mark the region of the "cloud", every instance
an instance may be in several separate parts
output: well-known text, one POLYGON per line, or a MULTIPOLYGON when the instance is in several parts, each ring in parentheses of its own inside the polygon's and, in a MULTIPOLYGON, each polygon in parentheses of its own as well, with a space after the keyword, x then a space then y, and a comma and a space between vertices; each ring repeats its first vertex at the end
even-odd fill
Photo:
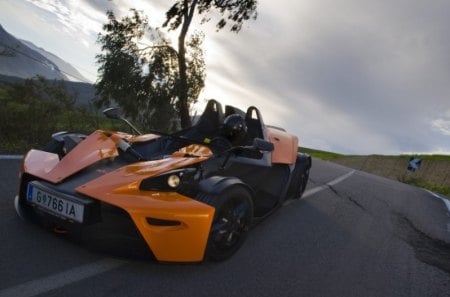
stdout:
MULTIPOLYGON (((324 0, 303 0, 297 1, 282 0, 278 1, 258 1, 258 19, 247 21, 239 34, 230 33, 225 29, 217 33, 214 18, 209 23, 201 25, 195 22, 190 32, 196 29, 206 31, 205 48, 207 71, 206 89, 202 93, 202 98, 212 98, 244 108, 254 104, 261 109, 267 123, 281 126, 300 136, 305 146, 350 153, 386 153, 450 151, 448 136, 450 129, 450 115, 441 113, 450 109, 450 90, 447 85, 450 80, 450 19, 447 15, 450 8, 450 1, 438 0, 425 2, 421 0, 373 1, 343 0, 336 3, 324 0)), ((106 20, 105 10, 113 10, 119 18, 126 15, 131 7, 143 10, 153 26, 160 26, 164 20, 166 11, 174 1, 116 0, 112 1, 98 0, 26 0, 47 20, 36 26, 42 30, 42 35, 55 32, 47 28, 51 25, 66 32, 56 43, 49 42, 62 53, 92 62, 99 50, 94 40, 106 20), (81 45, 90 52, 82 52, 76 47, 81 45)))
POLYGON ((450 119, 446 119, 438 118, 440 119, 436 119, 431 122, 431 126, 438 131, 444 135, 449 136, 450 136, 450 119))
POLYGON ((277 119, 304 137, 306 144, 322 143, 326 146, 346 152, 373 153, 397 153, 414 150, 429 151, 438 144, 448 146, 431 131, 427 119, 445 109, 450 108, 448 82, 450 75, 450 37, 446 32, 450 22, 443 12, 450 10, 450 3, 443 1, 424 2, 420 1, 380 1, 364 2, 347 0, 339 2, 339 8, 331 8, 327 1, 288 1, 273 3, 261 2, 258 20, 236 36, 221 33, 214 37, 227 53, 227 65, 233 65, 222 72, 233 78, 240 87, 245 86, 254 101, 270 101, 273 106, 288 106, 289 112, 276 115, 277 119), (312 100, 315 106, 312 110, 309 106, 312 100))
MULTIPOLYGON (((105 14, 106 9, 111 5, 105 5, 99 6, 100 1, 92 1, 62 0, 26 0, 31 4, 45 11, 49 14, 53 15, 59 25, 62 25, 62 30, 65 30, 69 34, 73 35, 81 33, 88 35, 96 34, 101 30, 102 22, 106 19, 105 14)), ((108 3, 110 1, 101 1, 104 3, 108 3)))

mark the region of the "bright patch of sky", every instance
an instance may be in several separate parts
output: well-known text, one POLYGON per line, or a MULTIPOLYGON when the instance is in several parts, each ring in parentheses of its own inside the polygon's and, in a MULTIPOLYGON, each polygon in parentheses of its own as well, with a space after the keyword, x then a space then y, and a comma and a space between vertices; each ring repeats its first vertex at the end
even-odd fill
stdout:
MULTIPOLYGON (((257 21, 247 21, 238 35, 225 30, 216 33, 214 17, 208 24, 199 25, 200 17, 190 30, 201 30, 205 32, 204 46, 207 69, 206 87, 201 95, 197 109, 201 109, 206 98, 216 98, 224 104, 233 104, 244 109, 251 105, 261 108, 266 123, 281 126, 300 137, 302 146, 345 153, 362 154, 374 153, 395 154, 406 152, 450 153, 450 34, 450 1, 442 0, 377 0, 364 1, 354 0, 301 0, 297 1, 281 0, 277 1, 259 1, 257 21)), ((105 10, 113 10, 119 18, 126 15, 131 7, 143 10, 153 26, 161 26, 165 18, 165 13, 173 1, 163 0, 77 0, 1 0, 0 5, 0 23, 9 32, 19 38, 26 39, 66 60, 92 81, 96 80, 95 55, 101 51, 95 39, 106 19, 105 10)), ((170 36, 175 41, 177 32, 171 32, 170 36)))

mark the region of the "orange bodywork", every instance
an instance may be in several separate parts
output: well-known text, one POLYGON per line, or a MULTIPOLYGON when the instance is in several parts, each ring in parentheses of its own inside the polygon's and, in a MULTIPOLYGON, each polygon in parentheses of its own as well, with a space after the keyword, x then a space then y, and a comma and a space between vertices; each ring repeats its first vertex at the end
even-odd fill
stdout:
POLYGON ((119 155, 116 147, 116 143, 102 131, 96 131, 78 145, 64 158, 60 162, 57 155, 36 150, 32 150, 25 156, 24 163, 24 171, 53 183, 58 183, 70 176, 86 167, 104 159, 113 158, 119 155))
MULTIPOLYGON (((190 145, 174 153, 168 158, 159 160, 134 163, 105 174, 76 188, 77 192, 123 209, 129 214, 137 228, 153 253, 159 261, 192 262, 201 261, 203 258, 215 209, 210 206, 175 192, 151 191, 140 190, 139 185, 144 180, 175 169, 185 167, 208 159, 212 154, 208 147, 198 145, 190 145), (175 226, 156 226, 148 223, 147 218, 176 221, 181 223, 175 226)), ((24 158, 23 171, 53 183, 58 183, 86 167, 100 161, 118 156, 116 145, 120 139, 126 139, 122 134, 112 134, 97 130, 78 145, 60 161, 56 154, 35 150, 31 150, 24 158)))
POLYGON ((268 137, 270 142, 274 143, 274 149, 272 153, 272 163, 285 164, 293 164, 296 162, 298 145, 298 137, 277 129, 268 127, 267 130, 268 137))

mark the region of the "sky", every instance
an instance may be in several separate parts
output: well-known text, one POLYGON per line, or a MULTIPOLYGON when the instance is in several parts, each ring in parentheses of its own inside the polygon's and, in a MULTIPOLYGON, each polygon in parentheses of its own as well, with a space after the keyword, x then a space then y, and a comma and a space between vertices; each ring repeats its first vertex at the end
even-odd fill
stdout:
MULTIPOLYGON (((450 153, 450 0, 296 0, 259 0, 257 20, 247 20, 238 34, 230 32, 226 29, 216 32, 215 25, 217 18, 213 14, 209 23, 201 24, 199 15, 189 32, 199 30, 205 33, 204 49, 207 75, 205 88, 201 93, 197 107, 201 110, 206 99, 215 98, 223 104, 230 104, 245 109, 253 104, 261 110, 265 123, 282 127, 299 137, 301 146, 348 154, 450 153)), ((130 7, 140 9, 147 15, 152 26, 158 27, 164 22, 165 12, 174 0, 0 0, 0 24, 10 33, 19 38, 30 41, 72 64, 86 77, 95 82, 97 73, 95 55, 101 53, 96 38, 106 20, 105 10, 113 10, 118 17, 128 15, 130 7)), ((174 39, 177 32, 171 32, 174 39)))

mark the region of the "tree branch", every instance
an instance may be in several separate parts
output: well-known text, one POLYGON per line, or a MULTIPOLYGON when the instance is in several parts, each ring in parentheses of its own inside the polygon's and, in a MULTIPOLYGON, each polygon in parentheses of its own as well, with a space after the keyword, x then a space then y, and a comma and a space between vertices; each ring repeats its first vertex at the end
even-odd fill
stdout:
POLYGON ((168 45, 156 45, 154 46, 147 46, 143 48, 136 50, 139 52, 143 52, 149 49, 161 48, 165 48, 170 50, 170 52, 174 54, 177 58, 179 55, 178 53, 172 46, 168 45))

